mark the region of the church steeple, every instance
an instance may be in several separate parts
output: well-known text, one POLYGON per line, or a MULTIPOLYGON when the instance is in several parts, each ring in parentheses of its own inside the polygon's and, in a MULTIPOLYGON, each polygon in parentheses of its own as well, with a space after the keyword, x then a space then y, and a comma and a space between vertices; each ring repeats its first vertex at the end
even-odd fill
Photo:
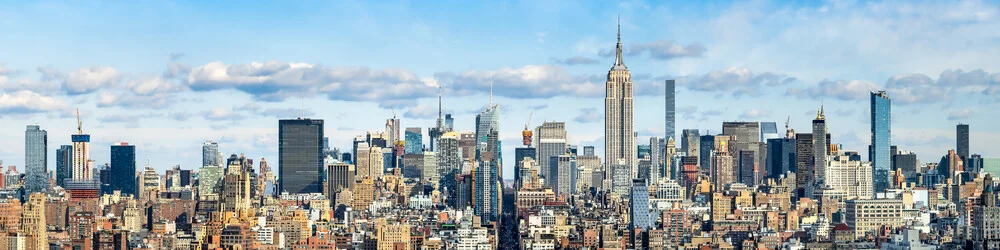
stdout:
POLYGON ((627 66, 624 64, 622 56, 623 50, 621 41, 620 22, 620 15, 618 18, 617 46, 616 44, 616 60, 614 65, 612 69, 627 69, 627 66))

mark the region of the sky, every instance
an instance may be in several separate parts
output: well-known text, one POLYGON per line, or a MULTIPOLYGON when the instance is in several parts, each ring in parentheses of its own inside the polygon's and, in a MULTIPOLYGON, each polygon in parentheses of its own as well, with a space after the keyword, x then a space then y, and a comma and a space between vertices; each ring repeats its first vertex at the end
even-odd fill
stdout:
POLYGON ((201 145, 207 140, 218 141, 223 152, 277 161, 277 119, 305 116, 325 120, 325 133, 332 145, 348 151, 354 136, 384 129, 385 119, 397 115, 406 127, 430 127, 436 123, 438 86, 444 92, 444 112, 453 114, 458 131, 473 131, 475 115, 488 104, 492 81, 493 102, 500 105, 505 176, 512 176, 513 149, 520 145, 520 133, 531 115, 531 128, 545 121, 565 121, 571 144, 592 145, 603 155, 603 86, 612 63, 617 23, 619 19, 625 59, 635 85, 635 127, 641 143, 664 135, 664 79, 677 79, 677 129, 698 128, 704 133, 719 134, 722 121, 787 121, 797 132, 808 132, 817 109, 824 106, 832 141, 865 155, 870 139, 868 91, 886 90, 892 99, 892 144, 916 153, 921 162, 935 162, 955 145, 955 124, 971 124, 971 152, 1000 158, 998 122, 1000 102, 1000 11, 996 2, 964 1, 810 1, 804 2, 556 1, 294 1, 139 1, 55 1, 29 2, 11 1, 0 7, 0 132, 0 158, 5 166, 24 164, 24 127, 35 122, 48 132, 48 169, 54 169, 56 148, 69 142, 76 129, 75 108, 79 108, 84 132, 92 135, 91 156, 99 166, 109 161, 110 144, 124 141, 137 146, 137 162, 162 171, 176 165, 192 170, 201 166, 201 145))

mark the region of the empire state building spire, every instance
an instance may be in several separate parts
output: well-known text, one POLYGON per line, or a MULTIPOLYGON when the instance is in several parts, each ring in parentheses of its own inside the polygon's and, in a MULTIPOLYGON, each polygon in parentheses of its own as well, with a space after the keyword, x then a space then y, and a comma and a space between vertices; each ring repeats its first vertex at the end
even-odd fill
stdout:
POLYGON ((627 69, 627 67, 624 63, 622 56, 623 50, 621 40, 620 17, 619 15, 618 22, 617 42, 616 49, 616 60, 614 65, 612 69, 627 69))

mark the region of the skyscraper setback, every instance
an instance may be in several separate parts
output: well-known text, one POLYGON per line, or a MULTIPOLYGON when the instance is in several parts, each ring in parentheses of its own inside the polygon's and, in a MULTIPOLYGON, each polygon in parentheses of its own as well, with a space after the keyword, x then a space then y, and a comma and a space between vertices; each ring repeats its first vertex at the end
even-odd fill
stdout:
POLYGON ((607 74, 605 106, 605 160, 608 165, 623 164, 630 167, 632 179, 637 176, 636 140, 634 132, 633 117, 634 112, 633 105, 633 89, 630 72, 623 61, 623 50, 620 33, 620 25, 619 23, 616 50, 616 61, 607 74))
POLYGON ((278 142, 279 158, 279 192, 300 193, 322 193, 322 177, 323 167, 322 138, 324 137, 323 120, 303 118, 279 120, 278 142))
POLYGON ((890 187, 891 179, 890 172, 892 168, 891 163, 891 154, 890 149, 891 141, 891 100, 885 91, 870 92, 871 126, 871 143, 869 155, 869 160, 873 165, 873 181, 874 192, 883 192, 890 187))

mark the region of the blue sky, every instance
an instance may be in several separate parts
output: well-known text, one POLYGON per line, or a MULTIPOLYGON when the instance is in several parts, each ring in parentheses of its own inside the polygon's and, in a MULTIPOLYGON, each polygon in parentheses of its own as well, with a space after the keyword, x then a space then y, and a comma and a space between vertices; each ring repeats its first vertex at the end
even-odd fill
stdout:
POLYGON ((572 143, 603 146, 603 79, 614 59, 606 54, 614 49, 616 20, 620 14, 625 60, 632 72, 636 91, 636 129, 645 143, 648 136, 663 136, 663 79, 678 79, 678 129, 695 128, 718 134, 722 121, 752 120, 781 122, 790 117, 792 128, 805 133, 820 104, 825 104, 833 141, 864 154, 869 143, 867 91, 885 89, 893 99, 893 144, 917 153, 922 162, 935 161, 954 147, 954 125, 960 122, 971 124, 973 152, 1000 158, 1000 147, 988 142, 1000 139, 995 127, 1000 97, 1000 32, 1000 10, 995 2, 890 2, 817 1, 808 3, 762 2, 522 1, 488 2, 192 2, 72 2, 9 2, 0 7, 0 114, 5 120, 0 126, 0 157, 6 165, 23 166, 23 128, 34 121, 49 131, 50 156, 76 130, 72 109, 79 106, 86 131, 94 136, 92 156, 100 165, 109 160, 108 145, 121 140, 137 145, 139 161, 161 170, 177 164, 196 169, 200 163, 200 147, 204 140, 219 140, 223 151, 276 160, 277 119, 306 115, 326 120, 326 131, 334 145, 345 149, 354 135, 381 129, 394 108, 404 127, 431 127, 436 117, 436 86, 445 89, 445 110, 455 114, 458 130, 472 131, 475 113, 486 104, 490 78, 494 79, 495 99, 501 106, 505 161, 510 162, 529 112, 534 112, 533 126, 544 120, 566 121, 572 143))

